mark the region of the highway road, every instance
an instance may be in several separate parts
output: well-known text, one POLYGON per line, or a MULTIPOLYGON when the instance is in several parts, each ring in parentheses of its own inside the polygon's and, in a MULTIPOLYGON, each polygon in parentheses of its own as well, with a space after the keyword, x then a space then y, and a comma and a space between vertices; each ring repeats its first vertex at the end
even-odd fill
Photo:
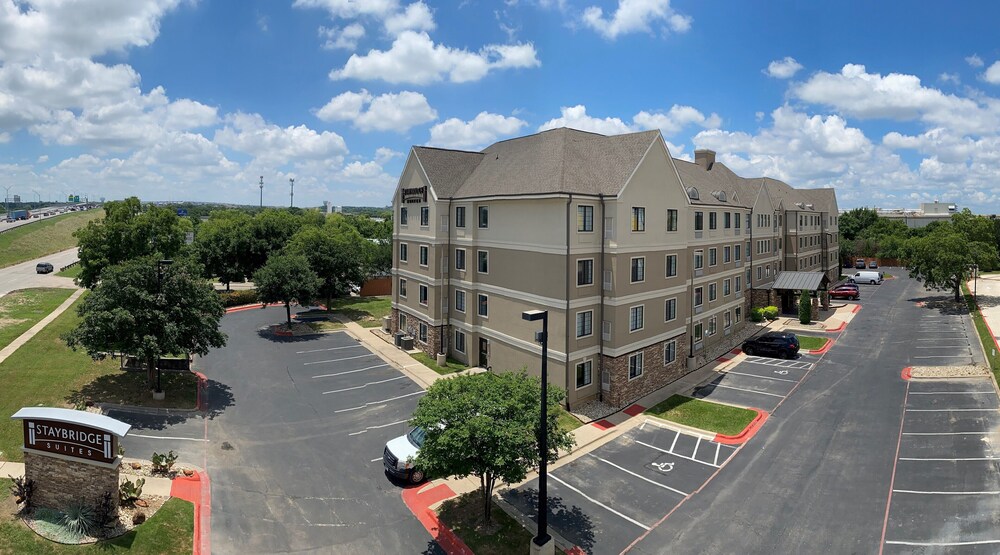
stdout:
MULTIPOLYGON (((39 216, 39 218, 31 218, 27 220, 21 220, 9 223, 0 220, 0 232, 17 227, 30 224, 61 215, 64 214, 54 214, 49 216, 39 216)), ((54 209, 58 207, 49 207, 32 212, 42 212, 50 208, 54 209)))
POLYGON ((37 287, 76 288, 71 278, 61 277, 56 275, 60 268, 78 260, 77 247, 70 249, 29 261, 4 268, 0 268, 0 297, 14 290, 37 287), (48 262, 54 266, 55 272, 48 274, 37 274, 35 268, 39 262, 48 262))

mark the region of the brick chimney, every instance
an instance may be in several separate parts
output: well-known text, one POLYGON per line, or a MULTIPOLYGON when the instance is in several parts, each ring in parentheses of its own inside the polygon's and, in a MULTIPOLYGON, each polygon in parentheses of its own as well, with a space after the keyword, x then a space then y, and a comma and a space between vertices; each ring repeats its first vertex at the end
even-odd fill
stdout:
POLYGON ((704 149, 695 150, 695 163, 707 171, 711 169, 715 162, 716 153, 712 150, 704 149))

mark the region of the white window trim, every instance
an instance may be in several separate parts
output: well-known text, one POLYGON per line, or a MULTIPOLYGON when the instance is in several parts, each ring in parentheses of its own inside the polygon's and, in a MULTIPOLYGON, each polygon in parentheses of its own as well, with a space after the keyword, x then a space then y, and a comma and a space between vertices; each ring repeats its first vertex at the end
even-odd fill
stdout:
POLYGON ((664 322, 669 322, 673 321, 677 319, 677 297, 673 297, 671 298, 665 299, 664 304, 664 310, 665 308, 664 314, 665 318, 664 322), (674 301, 674 314, 673 318, 667 318, 666 310, 666 306, 669 301, 674 301))
POLYGON ((477 220, 477 229, 489 229, 489 205, 482 205, 477 207, 477 214, 476 212, 477 220), (482 219, 480 215, 481 213, 481 209, 485 209, 487 218, 486 219, 486 225, 482 225, 482 219))
POLYGON ((489 299, 489 295, 481 293, 477 293, 477 309, 476 313, 478 317, 488 319, 489 307, 488 309, 489 299), (486 299, 487 311, 486 315, 481 314, 479 309, 480 305, 480 297, 485 297, 486 299))
POLYGON ((713 247, 708 249, 708 255, 709 267, 713 267, 718 265, 718 251, 717 247, 713 247), (712 261, 714 257, 714 262, 712 261), (714 256, 711 254, 714 253, 714 256))
POLYGON ((408 280, 405 278, 399 278, 397 279, 403 283, 397 283, 397 287, 398 287, 397 291, 400 298, 406 299, 407 297, 405 290, 405 286, 408 280))
POLYGON ((665 229, 667 233, 677 233, 680 228, 679 221, 680 223, 679 213, 679 209, 666 209, 666 216, 665 229), (670 213, 673 212, 676 216, 676 224, 675 229, 671 230, 669 226, 670 222, 670 213))
POLYGON ((729 297, 732 293, 732 286, 731 279, 723 279, 723 297, 729 297))
POLYGON ((425 268, 429 267, 429 245, 418 245, 418 262, 419 266, 425 268), (420 253, 426 251, 427 255, 425 262, 420 262, 420 257, 421 259, 420 253))
POLYGON ((692 300, 695 304, 693 305, 696 307, 703 306, 705 302, 705 292, 703 286, 699 286, 692 289, 692 300), (696 291, 699 289, 702 289, 701 303, 694 302, 698 299, 697 298, 696 291))
POLYGON ((583 385, 576 385, 574 390, 579 390, 593 385, 593 359, 587 358, 577 363, 574 367, 574 383, 576 383, 576 368, 581 365, 588 363, 590 363, 590 381, 583 385))
POLYGON ((674 254, 666 254, 665 257, 665 278, 669 279, 670 278, 676 277, 679 275, 678 268, 678 255, 674 254), (675 273, 671 275, 668 272, 669 266, 669 262, 672 257, 674 259, 674 263, 675 273))
POLYGON ((694 251, 692 262, 694 270, 704 269, 705 255, 705 250, 699 249, 694 251), (697 266, 697 260, 701 257, 701 266, 697 266))
POLYGON ((581 314, 590 313, 590 333, 583 335, 576 335, 576 339, 583 339, 594 336, 594 317, 593 310, 586 310, 577 312, 576 311, 575 322, 576 324, 574 334, 579 327, 579 318, 581 314))
POLYGON ((467 213, 466 206, 456 206, 455 219, 455 227, 458 229, 466 229, 467 213), (461 209, 463 213, 462 224, 464 225, 458 225, 459 221, 458 214, 459 209, 461 209))
POLYGON ((399 242, 399 254, 398 258, 400 262, 408 262, 408 243, 404 242, 399 242), (405 257, 401 255, 405 252, 405 257))
POLYGON ((632 206, 630 212, 630 233, 645 233, 646 231, 645 210, 645 206, 632 206), (635 210, 640 208, 642 212, 642 229, 633 229, 632 223, 635 218, 636 213, 635 210))
POLYGON ((467 309, 460 309, 457 300, 457 296, 462 293, 463 297, 463 304, 467 307, 468 296, 466 291, 461 289, 456 289, 455 309, 457 313, 458 312, 465 314, 467 309))
POLYGON ((578 205, 578 218, 580 213, 580 209, 583 208, 589 207, 591 211, 591 230, 580 230, 578 225, 577 233, 595 233, 595 217, 596 211, 594 205, 580 204, 582 205, 578 205))
POLYGON ((455 267, 456 271, 466 272, 468 263, 467 256, 467 248, 455 248, 455 267), (461 250, 463 253, 462 260, 465 265, 463 268, 458 268, 458 264, 459 258, 457 254, 461 250))
POLYGON ((733 322, 732 315, 731 311, 728 310, 723 313, 724 329, 728 329, 732 328, 733 322))
POLYGON ((423 229, 424 228, 429 228, 431 219, 429 207, 421 207, 418 211, 418 218, 422 219, 423 213, 426 209, 428 216, 426 224, 421 221, 419 227, 423 229))
POLYGON ((627 373, 631 374, 632 358, 639 357, 641 363, 639 369, 639 373, 634 376, 629 375, 628 378, 629 381, 640 378, 644 375, 644 353, 640 351, 629 356, 627 368, 627 373))
POLYGON ((477 257, 476 261, 477 271, 478 274, 489 275, 488 269, 490 264, 489 261, 489 250, 483 250, 477 249, 476 254, 477 252, 477 257), (485 272, 480 270, 480 253, 486 253, 486 257, 487 269, 485 272))
POLYGON ((713 302, 718 300, 718 284, 714 282, 708 284, 708 302, 713 302))
MULTIPOLYGON (((577 258, 578 268, 580 262, 589 260, 591 263, 591 282, 588 284, 580 284, 578 279, 577 288, 586 287, 592 287, 595 283, 595 259, 593 258, 577 258)), ((579 269, 578 274, 579 276, 579 269)))
POLYGON ((663 357, 664 365, 672 364, 677 361, 677 344, 676 340, 671 340, 664 343, 663 350, 663 357), (673 344, 673 349, 674 357, 672 361, 667 361, 667 347, 673 344))
POLYGON ((418 303, 422 306, 428 306, 429 296, 429 287, 425 284, 418 284, 418 303), (422 302, 420 299, 421 296, 424 296, 424 300, 422 302), (422 291, 427 293, 425 295, 421 295, 422 291))
POLYGON ((645 282, 645 256, 640 256, 636 257, 630 257, 630 284, 643 283, 645 282), (633 265, 634 261, 642 259, 642 280, 632 281, 632 273, 633 265))
POLYGON ((427 340, 426 339, 428 334, 427 333, 428 327, 426 323, 422 321, 418 323, 418 335, 417 339, 420 343, 427 344, 427 340), (422 332, 424 339, 420 338, 422 332))
POLYGON ((464 339, 463 343, 466 343, 466 349, 467 347, 467 336, 463 331, 456 329, 455 332, 455 351, 466 355, 466 351, 458 348, 459 344, 458 337, 460 334, 464 339))
POLYGON ((629 306, 629 333, 633 333, 641 331, 644 329, 645 315, 644 304, 638 304, 640 305, 629 306), (633 329, 631 328, 632 320, 632 310, 636 308, 641 308, 642 316, 642 321, 640 327, 633 329))

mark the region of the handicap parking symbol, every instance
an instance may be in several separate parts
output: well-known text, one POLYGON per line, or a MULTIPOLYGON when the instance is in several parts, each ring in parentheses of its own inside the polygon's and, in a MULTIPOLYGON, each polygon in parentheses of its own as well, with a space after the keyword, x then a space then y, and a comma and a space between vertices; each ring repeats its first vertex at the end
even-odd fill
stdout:
POLYGON ((782 375, 786 375, 789 373, 788 370, 774 370, 774 373, 777 374, 782 375))
POLYGON ((652 465, 662 472, 668 472, 672 471, 674 464, 673 462, 666 462, 662 463, 652 463, 652 465))

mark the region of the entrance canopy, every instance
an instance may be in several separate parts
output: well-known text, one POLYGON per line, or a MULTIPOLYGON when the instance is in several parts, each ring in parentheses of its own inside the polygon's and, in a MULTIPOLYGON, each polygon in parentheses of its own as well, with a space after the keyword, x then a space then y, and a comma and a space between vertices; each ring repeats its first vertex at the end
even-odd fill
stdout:
POLYGON ((826 274, 822 272, 809 272, 781 271, 769 288, 776 290, 792 290, 796 291, 807 290, 812 291, 827 290, 830 281, 826 274))

